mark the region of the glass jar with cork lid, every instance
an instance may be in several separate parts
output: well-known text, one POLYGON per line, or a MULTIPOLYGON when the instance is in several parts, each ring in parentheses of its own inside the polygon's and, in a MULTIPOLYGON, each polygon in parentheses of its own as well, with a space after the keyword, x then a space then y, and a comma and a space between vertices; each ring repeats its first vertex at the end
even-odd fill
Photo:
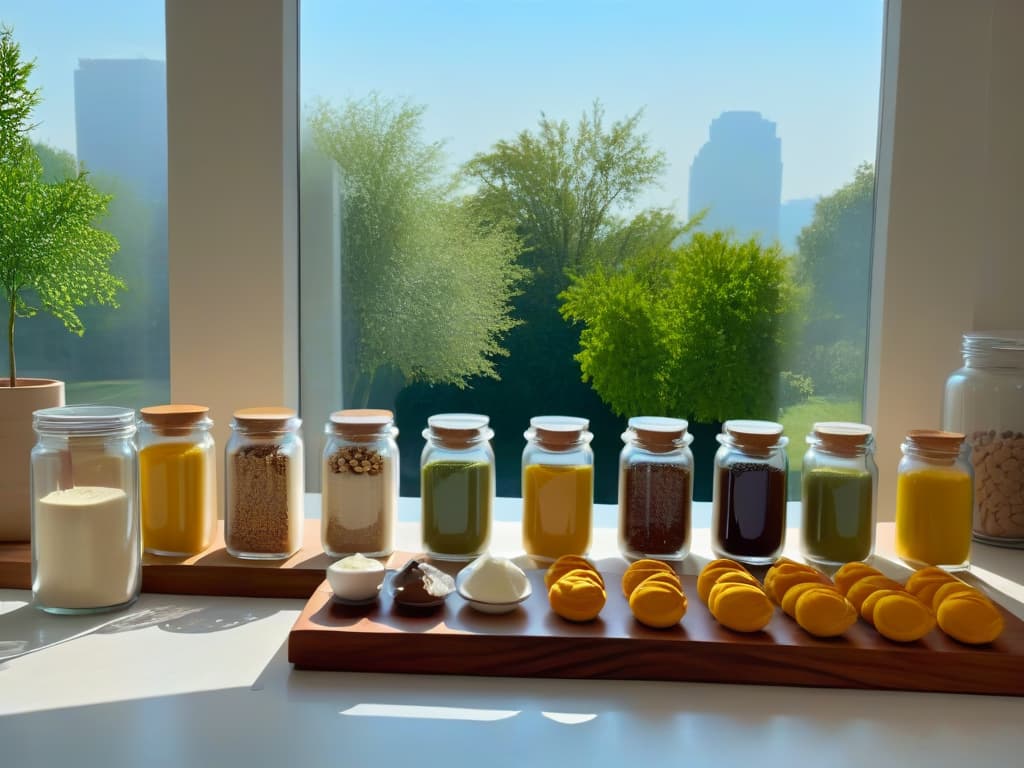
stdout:
POLYGON ((910 430, 901 448, 903 453, 897 472, 896 523, 895 549, 898 556, 916 567, 927 565, 938 566, 950 570, 963 570, 969 566, 973 515, 973 472, 968 456, 970 449, 965 443, 963 434, 936 430, 910 430))
POLYGON ((629 419, 628 428, 621 437, 625 445, 620 454, 619 465, 619 548, 625 557, 630 559, 649 558, 665 560, 683 560, 689 552, 691 524, 693 457, 689 447, 693 439, 686 420, 660 417, 634 417, 629 419))
POLYGON ((117 609, 131 604, 138 596, 141 583, 141 544, 139 518, 135 411, 125 408, 83 405, 36 410, 32 421, 38 440, 31 457, 32 513, 32 587, 35 606, 50 613, 75 614, 117 609))
POLYGON ((584 555, 590 550, 592 531, 594 480, 593 474, 594 456, 590 443, 593 437, 587 419, 564 416, 537 416, 530 419, 530 428, 523 434, 527 441, 522 458, 523 527, 522 540, 526 554, 542 560, 553 560, 566 554, 584 555))
POLYGON ((327 438, 323 454, 322 483, 321 539, 324 550, 329 556, 336 557, 357 553, 370 557, 384 557, 392 553, 399 492, 399 451, 395 440, 398 434, 391 411, 374 409, 349 409, 332 413, 325 428, 327 438))
POLYGON ((281 407, 258 407, 236 410, 231 424, 232 432, 226 448, 225 475, 225 539, 227 551, 234 557, 245 559, 285 559, 301 548, 303 537, 303 507, 304 485, 303 444, 300 433, 301 421, 294 410, 281 407))
POLYGON ((943 428, 966 436, 975 480, 973 538, 985 543, 1019 548, 1024 547, 1024 331, 967 332, 963 337, 963 367, 951 374, 946 381, 944 399, 943 428))
POLYGON ((719 556, 754 565, 771 564, 782 552, 785 537, 788 463, 785 447, 788 443, 780 423, 756 420, 731 420, 725 422, 717 439, 721 446, 716 453, 712 513, 712 549, 719 556))
POLYGON ((494 434, 485 415, 463 413, 436 414, 428 418, 428 427, 422 433, 426 443, 421 455, 422 535, 424 548, 430 557, 446 560, 470 561, 486 551, 490 540, 495 488, 495 457, 490 441, 494 434))
POLYGON ((200 553, 210 546, 217 520, 215 444, 210 431, 214 423, 208 416, 209 408, 199 405, 171 404, 141 408, 138 434, 140 483, 140 503, 143 546, 148 553, 165 556, 182 557, 200 553))
POLYGON ((874 463, 872 429, 869 425, 847 422, 817 422, 807 437, 808 448, 803 458, 802 473, 802 543, 805 556, 813 562, 830 565, 867 560, 873 552, 875 525, 875 499, 877 491, 877 467, 874 463))

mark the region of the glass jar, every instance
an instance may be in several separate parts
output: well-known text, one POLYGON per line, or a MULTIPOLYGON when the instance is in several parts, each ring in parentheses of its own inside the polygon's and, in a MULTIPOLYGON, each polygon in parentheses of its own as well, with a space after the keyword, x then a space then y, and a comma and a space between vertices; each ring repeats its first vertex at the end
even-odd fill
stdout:
POLYGON ((896 554, 914 566, 933 565, 952 570, 961 570, 969 566, 973 510, 973 475, 963 434, 932 430, 911 430, 901 448, 904 454, 898 466, 896 509, 896 554))
POLYGON ((208 417, 208 407, 196 405, 163 405, 142 408, 138 434, 142 541, 146 552, 157 555, 183 557, 202 552, 211 545, 217 518, 215 445, 210 431, 214 423, 208 417))
POLYGON ((648 558, 667 560, 683 560, 689 552, 691 525, 693 456, 689 447, 693 439, 686 420, 655 417, 632 417, 621 437, 625 445, 619 456, 619 547, 624 556, 631 559, 648 558))
POLYGON ((392 553, 399 492, 399 451, 395 440, 398 434, 391 410, 351 409, 332 413, 325 427, 327 438, 323 454, 322 487, 321 539, 324 551, 330 556, 337 557, 358 553, 371 557, 384 557, 392 553))
POLYGON ((810 560, 819 564, 832 565, 867 560, 873 553, 875 525, 875 502, 877 491, 877 467, 874 460, 872 430, 868 425, 843 422, 818 422, 806 439, 809 446, 803 458, 802 481, 802 520, 801 531, 804 555, 810 560))
POLYGON ((713 486, 712 529, 712 548, 717 555, 753 565, 771 564, 782 552, 785 534, 788 468, 788 460, 785 449, 789 439, 782 435, 783 425, 774 422, 751 420, 730 420, 723 425, 723 432, 716 437, 721 446, 716 454, 713 486))
POLYGON ((975 483, 973 519, 973 538, 986 543, 1014 547, 1024 547, 1024 331, 976 332, 963 334, 963 367, 951 374, 945 385, 943 429, 964 434, 970 447, 975 483))
POLYGON ((494 434, 487 416, 475 414, 438 414, 428 418, 428 428, 421 433, 426 441, 421 457, 421 484, 423 545, 428 555, 436 559, 466 561, 474 559, 487 550, 490 538, 495 488, 495 460, 490 441, 494 434))
POLYGON ((527 441, 522 458, 523 525, 522 537, 525 553, 542 560, 553 560, 565 554, 586 555, 591 545, 593 508, 593 452, 590 446, 593 435, 588 431, 589 421, 582 418, 559 416, 539 416, 531 418, 530 428, 523 434, 527 441))
POLYGON ((129 408, 84 405, 37 410, 32 421, 38 439, 31 456, 32 510, 32 586, 35 605, 46 612, 65 614, 88 613, 125 607, 137 599, 141 582, 141 543, 139 519, 135 412, 129 408))
POLYGON ((303 444, 299 431, 301 421, 292 409, 276 407, 238 409, 233 415, 232 432, 226 448, 225 475, 225 539, 227 551, 234 557, 245 559, 285 559, 301 548, 303 537, 303 507, 304 485, 303 444))

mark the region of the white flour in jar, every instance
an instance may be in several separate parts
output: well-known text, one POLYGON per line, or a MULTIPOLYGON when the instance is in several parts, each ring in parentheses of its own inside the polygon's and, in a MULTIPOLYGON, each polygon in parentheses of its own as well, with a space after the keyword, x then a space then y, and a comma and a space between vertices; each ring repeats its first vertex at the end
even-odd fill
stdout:
POLYGON ((135 596, 140 575, 140 549, 128 496, 120 488, 88 486, 52 491, 36 501, 33 534, 33 546, 36 563, 32 588, 37 601, 48 608, 81 609, 114 606, 128 602, 135 596))

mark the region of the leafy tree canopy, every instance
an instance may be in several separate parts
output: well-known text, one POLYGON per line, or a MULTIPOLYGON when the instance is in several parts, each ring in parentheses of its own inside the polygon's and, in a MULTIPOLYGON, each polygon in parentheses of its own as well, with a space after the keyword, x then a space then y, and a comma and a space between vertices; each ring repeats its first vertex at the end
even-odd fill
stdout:
POLYGON ((638 130, 642 111, 606 126, 604 108, 596 101, 589 112, 583 114, 573 130, 567 121, 556 121, 542 115, 536 131, 523 130, 512 141, 500 141, 488 152, 476 155, 465 168, 469 178, 478 184, 475 204, 489 221, 512 220, 528 249, 523 262, 557 285, 565 281, 564 270, 578 270, 590 265, 596 244, 606 235, 617 211, 635 201, 641 192, 654 183, 666 167, 664 153, 651 149, 647 137, 638 130))
POLYGON ((723 233, 695 234, 676 246, 653 242, 612 270, 602 266, 574 279, 563 295, 562 316, 583 325, 577 358, 585 381, 589 381, 602 399, 620 416, 642 413, 680 416, 703 422, 718 421, 739 415, 770 417, 776 416, 779 357, 788 336, 790 313, 795 294, 787 259, 778 247, 761 247, 756 241, 736 242, 723 233))
POLYGON ((810 286, 813 293, 811 324, 822 339, 831 338, 853 339, 863 343, 868 313, 871 261, 871 246, 875 174, 872 165, 865 163, 858 167, 851 181, 817 202, 812 221, 798 236, 799 276, 810 286))
POLYGON ((110 259, 119 247, 115 237, 94 227, 96 220, 104 215, 111 197, 97 192, 88 181, 84 170, 52 183, 45 182, 43 165, 28 136, 30 112, 38 101, 38 94, 26 87, 33 63, 21 63, 20 48, 9 29, 0 29, 0 285, 9 307, 8 330, 10 386, 16 383, 14 332, 16 317, 30 317, 42 309, 58 318, 69 331, 80 335, 85 331, 76 310, 89 303, 116 305, 116 294, 125 284, 109 272, 110 259))
POLYGON ((515 262, 521 245, 508 224, 501 222, 485 227, 477 210, 464 204, 454 192, 460 180, 445 178, 443 145, 422 139, 422 107, 372 96, 336 107, 321 103, 310 116, 314 144, 337 164, 341 187, 342 287, 346 320, 357 325, 355 375, 345 383, 349 402, 365 402, 378 371, 397 370, 406 382, 448 383, 463 388, 475 376, 497 378, 494 358, 506 354, 500 340, 515 324, 510 303, 526 273, 515 262))

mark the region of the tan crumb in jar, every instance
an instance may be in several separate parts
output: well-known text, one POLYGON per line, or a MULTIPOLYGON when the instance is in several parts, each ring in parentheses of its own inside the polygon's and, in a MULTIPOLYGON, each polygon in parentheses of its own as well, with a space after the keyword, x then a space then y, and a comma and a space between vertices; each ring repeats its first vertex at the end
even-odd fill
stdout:
POLYGON ((387 554, 392 551, 393 521, 397 511, 397 490, 391 480, 390 459, 372 447, 347 445, 341 447, 325 459, 324 473, 322 531, 324 548, 333 554, 356 553, 387 554))
POLYGON ((992 430, 977 430, 968 437, 971 448, 971 460, 975 475, 976 511, 974 524, 975 530, 984 535, 999 538, 1024 538, 1024 433, 1007 430, 999 432, 992 430))

